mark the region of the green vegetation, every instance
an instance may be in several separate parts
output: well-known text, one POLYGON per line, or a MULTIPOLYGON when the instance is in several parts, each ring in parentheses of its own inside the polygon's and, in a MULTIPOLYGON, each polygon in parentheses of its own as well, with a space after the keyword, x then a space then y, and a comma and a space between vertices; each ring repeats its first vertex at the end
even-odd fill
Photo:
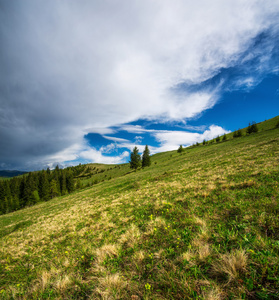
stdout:
POLYGON ((258 127, 256 123, 254 122, 253 121, 251 125, 249 122, 249 125, 246 131, 248 133, 246 134, 257 133, 258 131, 258 127))
POLYGON ((279 129, 275 128, 279 117, 258 124, 259 133, 233 138, 233 133, 227 134, 227 141, 187 147, 181 154, 175 151, 152 155, 153 165, 135 172, 131 171, 129 164, 117 166, 89 165, 76 177, 84 187, 97 178, 99 182, 81 191, 55 198, 15 212, 0 216, 0 296, 4 299, 216 299, 277 299, 279 288, 278 276, 279 272, 279 129))
POLYGON ((182 153, 183 151, 183 147, 184 146, 180 145, 177 151, 178 153, 182 153))
POLYGON ((148 147, 146 144, 145 149, 142 156, 142 167, 149 167, 151 165, 150 152, 148 147))
POLYGON ((141 167, 142 163, 141 161, 141 157, 139 153, 138 153, 139 151, 137 147, 134 147, 133 152, 131 152, 130 157, 130 168, 133 169, 137 170, 137 169, 141 167))
POLYGON ((55 197, 73 192, 75 188, 74 183, 74 174, 77 175, 83 172, 84 166, 80 166, 61 169, 57 166, 54 171, 46 170, 48 171, 43 170, 38 172, 31 172, 25 175, 12 178, 11 180, 0 181, 0 215, 21 209, 27 206, 31 206, 41 201, 47 201, 55 197))

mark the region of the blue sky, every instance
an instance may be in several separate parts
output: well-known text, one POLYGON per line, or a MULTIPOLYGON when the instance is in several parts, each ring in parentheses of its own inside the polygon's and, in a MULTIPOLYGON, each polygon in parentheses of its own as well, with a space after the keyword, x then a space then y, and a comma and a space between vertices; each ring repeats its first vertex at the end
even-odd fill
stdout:
POLYGON ((279 2, 272 0, 259 1, 249 0, 219 0, 207 1, 173 0, 135 1, 123 0, 120 4, 113 1, 42 0, 10 1, 0 0, 0 135, 1 139, 0 156, 0 169, 35 170, 58 165, 65 166, 91 162, 106 163, 123 163, 129 160, 130 151, 136 146, 142 151, 147 143, 152 153, 177 149, 180 144, 187 146, 246 126, 251 121, 259 122, 279 114, 279 2))

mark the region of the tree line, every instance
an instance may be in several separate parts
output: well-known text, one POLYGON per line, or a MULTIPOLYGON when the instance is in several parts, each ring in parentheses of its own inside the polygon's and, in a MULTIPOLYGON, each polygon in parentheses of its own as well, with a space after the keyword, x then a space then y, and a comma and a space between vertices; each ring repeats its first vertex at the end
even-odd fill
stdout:
POLYGON ((62 169, 57 165, 53 172, 49 169, 35 172, 31 172, 25 175, 19 177, 15 177, 8 180, 0 180, 0 214, 8 213, 29 206, 31 206, 39 202, 46 201, 58 196, 72 193, 76 187, 74 177, 79 175, 83 171, 85 166, 79 165, 79 166, 62 169))
MULTIPOLYGON (((218 143, 222 141, 227 141, 227 139, 228 139, 226 134, 222 135, 224 136, 219 136, 219 135, 214 139, 209 141, 203 140, 202 145, 213 144, 214 142, 218 143)), ((253 133, 257 133, 259 130, 256 122, 253 121, 251 124, 250 122, 246 130, 246 135, 249 135, 253 133)), ((240 129, 239 129, 233 132, 233 138, 243 137, 243 131, 240 129)), ((182 153, 184 150, 183 146, 181 144, 177 150, 178 153, 182 153)), ((192 147, 201 145, 197 141, 196 144, 193 144, 192 147)), ((279 120, 275 127, 278 128, 279 128, 279 120)))

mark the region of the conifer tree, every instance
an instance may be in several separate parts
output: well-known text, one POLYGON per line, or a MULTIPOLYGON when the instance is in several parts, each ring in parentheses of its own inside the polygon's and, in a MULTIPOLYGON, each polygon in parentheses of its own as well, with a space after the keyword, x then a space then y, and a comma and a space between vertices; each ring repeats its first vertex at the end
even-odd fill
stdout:
POLYGON ((177 151, 178 153, 182 153, 183 151, 183 147, 184 146, 180 145, 177 151))
POLYGON ((253 121, 252 123, 249 123, 249 125, 246 131, 248 133, 246 134, 257 133, 258 131, 258 127, 256 123, 256 122, 253 121))
POLYGON ((148 147, 146 144, 145 149, 142 156, 142 167, 147 167, 151 165, 150 152, 148 147))
POLYGON ((80 188, 82 187, 80 179, 78 177, 76 184, 76 190, 82 189, 80 188))
POLYGON ((39 183, 39 195, 42 201, 48 201, 50 198, 50 188, 49 183, 48 174, 47 172, 43 170, 44 171, 40 172, 39 183))
POLYGON ((237 133, 237 137, 242 137, 243 133, 242 135, 242 130, 240 129, 238 129, 237 133))
POLYGON ((246 131, 247 134, 251 134, 252 133, 251 128, 251 123, 249 123, 249 124, 246 131))
POLYGON ((252 133, 257 133, 258 131, 258 127, 256 123, 257 122, 252 122, 251 129, 252 133))
POLYGON ((222 141, 226 141, 227 139, 226 133, 225 135, 224 133, 222 140, 222 141))
POLYGON ((73 174, 71 168, 66 174, 66 184, 68 192, 69 193, 73 192, 75 187, 74 184, 74 179, 73 174))
POLYGON ((57 197, 59 194, 59 193, 56 180, 54 179, 52 179, 50 183, 50 194, 51 198, 57 197))
POLYGON ((135 170, 141 166, 141 157, 139 153, 138 153, 139 151, 137 147, 134 147, 133 152, 131 152, 130 157, 130 167, 131 169, 135 169, 135 170))
POLYGON ((66 177, 66 176, 64 169, 60 175, 60 183, 61 191, 61 195, 63 195, 67 194, 67 190, 66 177))

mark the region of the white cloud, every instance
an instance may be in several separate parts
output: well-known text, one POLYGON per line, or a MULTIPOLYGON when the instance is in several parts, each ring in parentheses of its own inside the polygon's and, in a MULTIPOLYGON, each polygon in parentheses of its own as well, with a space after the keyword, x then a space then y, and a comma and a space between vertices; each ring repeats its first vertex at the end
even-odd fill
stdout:
POLYGON ((128 142, 128 140, 126 139, 114 137, 110 137, 110 136, 103 135, 103 137, 109 140, 111 140, 115 142, 128 142))
MULTIPOLYGON (((0 151, 0 162, 21 165, 41 160, 55 159, 63 161, 75 158, 79 150, 75 151, 75 145, 83 146, 82 136, 90 131, 102 134, 112 134, 114 130, 109 127, 143 118, 168 121, 191 118, 214 105, 218 99, 219 88, 200 92, 187 92, 178 95, 173 89, 179 82, 198 83, 218 73, 220 69, 233 66, 249 47, 254 37, 278 23, 279 2, 272 0, 261 1, 223 0, 206 1, 176 0, 134 1, 124 0, 120 3, 109 1, 54 1, 19 0, 13 2, 7 1, 0 13, 1 39, 1 65, 0 108, 1 112, 0 133, 8 141, 0 151)), ((97 151, 86 150, 83 155, 95 159, 107 160, 97 151)), ((173 136, 158 134, 158 139, 170 138, 171 142, 164 145, 177 144, 173 136)), ((140 134, 142 129, 134 126, 134 132, 140 134)), ((185 141, 191 140, 190 135, 186 134, 185 141)), ((268 64, 264 59, 261 64, 268 64)))
POLYGON ((95 163, 115 164, 123 163, 126 162, 128 155, 129 157, 129 153, 128 151, 124 151, 121 155, 115 156, 104 156, 102 152, 92 148, 89 149, 85 150, 80 153, 80 157, 88 161, 88 162, 95 163))
POLYGON ((216 137, 230 132, 217 125, 211 125, 208 130, 206 130, 202 133, 197 133, 182 131, 155 131, 153 134, 158 142, 160 143, 160 147, 158 148, 158 152, 164 151, 168 151, 178 149, 179 145, 183 145, 185 147, 196 143, 196 142, 200 143, 204 140, 210 140, 216 137))

